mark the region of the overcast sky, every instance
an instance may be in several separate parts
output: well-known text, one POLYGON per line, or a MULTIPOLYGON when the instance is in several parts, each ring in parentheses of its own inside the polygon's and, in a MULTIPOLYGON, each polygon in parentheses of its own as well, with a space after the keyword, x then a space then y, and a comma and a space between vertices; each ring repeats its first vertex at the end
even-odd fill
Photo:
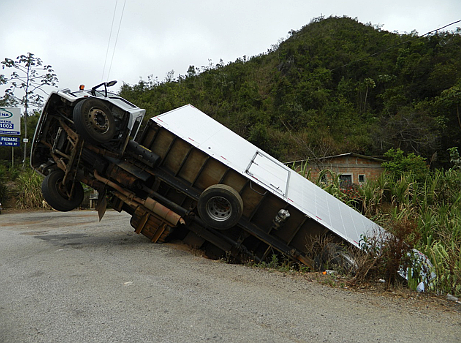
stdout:
MULTIPOLYGON (((176 76, 185 75, 190 64, 199 67, 208 65, 210 60, 215 64, 222 60, 226 63, 243 56, 253 56, 264 52, 281 39, 285 39, 290 30, 298 30, 309 23, 313 18, 345 15, 357 19, 361 22, 382 26, 382 30, 403 33, 415 30, 421 35, 461 19, 461 0, 414 0, 356 1, 335 0, 325 1, 301 0, 199 0, 169 0, 165 1, 145 0, 83 0, 73 1, 51 0, 0 0, 1 27, 0 42, 0 61, 6 57, 14 59, 18 56, 30 52, 52 66, 59 79, 59 88, 76 89, 80 83, 89 87, 104 80, 113 79, 130 84, 136 84, 142 77, 145 81, 150 74, 162 81, 170 70, 174 70, 176 76)), ((459 23, 444 29, 451 31, 459 27, 459 23)))

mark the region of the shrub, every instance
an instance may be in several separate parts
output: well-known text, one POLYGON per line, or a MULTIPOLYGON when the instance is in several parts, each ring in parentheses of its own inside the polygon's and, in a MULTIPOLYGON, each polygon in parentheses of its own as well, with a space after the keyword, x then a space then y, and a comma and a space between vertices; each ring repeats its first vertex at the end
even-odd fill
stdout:
POLYGON ((4 182, 4 180, 0 179, 0 203, 4 203, 7 197, 7 188, 4 182))
POLYGON ((7 190, 6 183, 8 179, 7 174, 7 168, 3 165, 0 164, 0 203, 4 203, 6 201, 7 197, 7 190))
POLYGON ((402 218, 395 218, 391 219, 387 226, 387 231, 379 231, 368 237, 365 236, 361 238, 361 243, 363 251, 362 257, 357 259, 358 265, 355 280, 361 282, 371 279, 382 278, 386 280, 386 287, 394 286, 397 277, 400 270, 405 270, 413 267, 413 262, 411 258, 413 248, 420 238, 417 229, 417 225, 415 221, 407 215, 402 218))
POLYGON ((385 153, 384 157, 391 159, 388 161, 383 163, 382 165, 394 178, 398 179, 404 174, 411 174, 419 181, 424 179, 428 173, 428 169, 425 162, 425 158, 418 156, 413 153, 411 153, 405 156, 405 153, 400 149, 396 150, 392 148, 385 153))

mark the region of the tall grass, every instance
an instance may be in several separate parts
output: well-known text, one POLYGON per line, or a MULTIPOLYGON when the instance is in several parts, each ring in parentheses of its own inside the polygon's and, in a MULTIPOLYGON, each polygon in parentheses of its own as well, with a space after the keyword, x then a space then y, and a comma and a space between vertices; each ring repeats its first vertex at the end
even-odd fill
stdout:
MULTIPOLYGON (((357 209, 390 232, 403 234, 402 238, 411 241, 411 245, 428 256, 434 266, 434 271, 437 275, 431 284, 433 290, 439 293, 449 293, 461 296, 461 169, 451 169, 449 170, 436 170, 426 174, 425 178, 416 178, 412 173, 403 173, 398 177, 384 173, 376 180, 371 180, 356 188, 356 192, 351 192, 340 187, 339 176, 329 171, 323 171, 317 180, 312 181, 344 202, 357 209), (327 174, 329 182, 325 182, 327 174)), ((373 266, 377 268, 388 268, 395 269, 395 263, 389 260, 387 265, 373 266)), ((402 259, 406 256, 400 249, 398 254, 402 259)), ((378 263, 385 263, 386 259, 381 259, 378 263)), ((395 254, 391 246, 389 251, 395 254)), ((310 174, 304 170, 305 175, 310 174)))
POLYGON ((41 185, 43 177, 28 167, 21 172, 16 180, 17 190, 17 197, 16 206, 21 209, 25 209, 38 208, 42 206, 43 197, 41 191, 41 185))
POLYGON ((433 283, 432 288, 438 293, 450 293, 456 295, 461 295, 461 250, 460 252, 461 243, 459 239, 455 240, 450 236, 447 241, 436 240, 431 244, 422 249, 431 260, 434 266, 434 270, 436 274, 436 279, 433 283))

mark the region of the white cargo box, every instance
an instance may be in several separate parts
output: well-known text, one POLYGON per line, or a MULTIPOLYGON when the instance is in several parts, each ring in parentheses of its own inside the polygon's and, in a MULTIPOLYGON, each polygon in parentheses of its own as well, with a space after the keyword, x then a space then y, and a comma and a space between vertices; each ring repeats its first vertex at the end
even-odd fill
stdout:
POLYGON ((359 241, 363 235, 370 235, 382 230, 380 226, 314 184, 296 172, 230 130, 201 111, 190 105, 187 105, 157 116, 151 119, 164 128, 219 161, 246 177, 257 183, 272 193, 298 209, 314 220, 352 244, 359 247, 359 241))

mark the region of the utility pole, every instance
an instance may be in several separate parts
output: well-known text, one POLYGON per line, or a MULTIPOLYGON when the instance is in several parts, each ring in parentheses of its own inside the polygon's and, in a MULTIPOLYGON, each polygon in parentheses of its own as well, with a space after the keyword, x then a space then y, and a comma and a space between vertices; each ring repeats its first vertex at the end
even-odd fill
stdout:
POLYGON ((25 107, 24 118, 24 137, 23 141, 24 147, 24 154, 23 167, 24 169, 25 165, 27 157, 27 127, 28 107, 29 98, 28 100, 29 85, 30 77, 29 78, 30 72, 30 60, 28 64, 27 62, 27 75, 25 91, 26 95, 24 103, 25 107))

